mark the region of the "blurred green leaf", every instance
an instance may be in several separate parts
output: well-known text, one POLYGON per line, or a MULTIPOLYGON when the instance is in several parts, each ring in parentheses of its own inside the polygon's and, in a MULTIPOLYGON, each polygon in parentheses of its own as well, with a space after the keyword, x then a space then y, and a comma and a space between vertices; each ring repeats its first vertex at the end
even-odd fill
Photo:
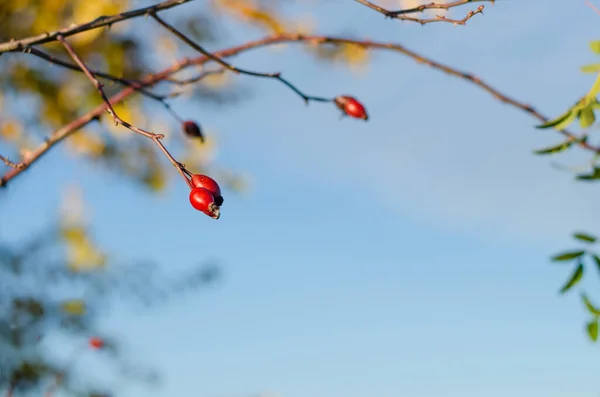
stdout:
POLYGON ((593 109, 589 106, 581 110, 579 117, 580 125, 583 128, 587 128, 592 125, 595 121, 595 117, 593 109))
POLYGON ((595 73, 600 72, 600 63, 596 63, 598 64, 591 64, 583 66, 580 70, 585 73, 595 73))
POLYGON ((586 252, 582 250, 578 251, 575 251, 565 252, 557 255, 551 258, 552 261, 567 261, 575 259, 580 257, 586 252))
POLYGON ((600 308, 596 308, 591 302, 587 296, 588 295, 582 294, 582 299, 586 307, 591 314, 596 316, 600 316, 600 308))
POLYGON ((600 257, 599 257, 595 254, 593 254, 592 257, 595 262, 597 266, 599 271, 600 271, 600 257))
POLYGON ((539 129, 554 128, 561 130, 560 129, 564 128, 570 124, 577 116, 577 111, 571 109, 554 119, 548 121, 540 125, 535 127, 539 129))
POLYGON ((588 234, 582 233, 575 233, 574 232, 573 237, 578 240, 587 242, 592 243, 596 242, 597 238, 594 236, 588 234))
POLYGON ((599 73, 592 87, 586 95, 586 99, 587 101, 591 101, 596 99, 596 97, 600 91, 600 73, 599 73))
POLYGON ((598 318, 596 318, 588 323, 587 328, 588 334, 590 338, 594 341, 597 341, 598 337, 598 318))
POLYGON ((65 312, 70 315, 78 316, 82 315, 86 313, 86 306, 85 301, 76 299, 66 301, 61 304, 61 309, 65 312))
POLYGON ((560 144, 546 148, 537 150, 534 151, 534 154, 540 155, 553 154, 558 153, 564 151, 569 148, 573 145, 574 141, 570 140, 560 144))
POLYGON ((44 315, 45 311, 43 306, 41 302, 35 299, 22 299, 18 298, 13 300, 13 305, 16 309, 21 310, 29 314, 34 317, 40 317, 44 315))
POLYGON ((565 285, 561 288, 560 292, 563 293, 567 292, 570 289, 578 283, 581 279, 583 275, 584 268, 582 263, 579 263, 579 264, 565 285))
POLYGON ((594 53, 599 54, 600 54, 600 40, 594 40, 596 41, 591 41, 589 44, 590 48, 594 53))
POLYGON ((596 167, 594 167, 594 169, 592 173, 588 174, 577 175, 576 178, 578 180, 582 180, 586 181, 600 179, 600 168, 596 167))

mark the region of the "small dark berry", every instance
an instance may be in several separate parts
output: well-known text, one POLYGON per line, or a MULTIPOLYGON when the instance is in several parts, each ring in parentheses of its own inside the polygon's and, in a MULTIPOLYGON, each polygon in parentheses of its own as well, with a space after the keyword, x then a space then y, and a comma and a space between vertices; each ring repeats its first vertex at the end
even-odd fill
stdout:
POLYGON ((186 121, 182 124, 184 133, 189 137, 192 138, 197 138, 204 142, 204 136, 199 125, 193 121, 187 120, 189 121, 186 121))

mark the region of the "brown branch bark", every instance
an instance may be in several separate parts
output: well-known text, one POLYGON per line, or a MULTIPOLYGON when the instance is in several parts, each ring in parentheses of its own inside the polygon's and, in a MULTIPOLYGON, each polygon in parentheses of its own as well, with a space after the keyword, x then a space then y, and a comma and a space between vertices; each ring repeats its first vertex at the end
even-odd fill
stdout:
MULTIPOLYGON (((283 34, 264 38, 259 40, 248 42, 242 45, 213 53, 213 55, 220 58, 232 56, 248 50, 266 46, 287 43, 305 43, 317 45, 332 44, 351 44, 370 49, 386 50, 400 53, 413 59, 417 62, 426 65, 455 77, 462 79, 484 90, 498 100, 522 111, 542 122, 549 121, 546 117, 531 106, 508 96, 473 74, 449 66, 426 57, 399 44, 348 39, 340 37, 288 34, 283 34)), ((29 156, 23 159, 24 168, 9 170, 0 180, 0 187, 5 185, 42 157, 52 147, 93 120, 97 119, 106 109, 109 104, 105 103, 51 134, 44 144, 35 149, 29 156)), ((173 74, 192 65, 202 65, 212 60, 204 55, 197 58, 184 60, 162 71, 149 76, 142 80, 141 84, 145 87, 149 87, 161 81, 171 78, 173 74)), ((129 87, 116 94, 107 101, 111 104, 119 103, 137 91, 133 88, 129 87)), ((591 145, 584 141, 579 141, 578 146, 596 153, 600 153, 600 148, 591 145)), ((567 130, 561 130, 560 133, 570 139, 577 140, 577 136, 567 130)))
POLYGON ((11 160, 4 156, 0 155, 0 162, 4 163, 7 166, 13 168, 17 168, 22 167, 24 166, 20 163, 15 163, 11 161, 11 160))
MULTIPOLYGON (((116 76, 103 72, 90 69, 91 72, 96 76, 125 86, 134 88, 140 92, 141 94, 158 101, 164 101, 166 96, 154 94, 143 87, 139 81, 132 80, 116 76)), ((78 65, 60 59, 38 49, 31 47, 27 47, 24 52, 28 53, 42 59, 47 61, 52 64, 60 66, 78 72, 84 72, 78 65)))
POLYGON ((168 0, 161 3, 146 7, 110 16, 101 16, 92 21, 56 31, 20 39, 8 41, 0 44, 0 54, 6 52, 23 50, 26 48, 34 45, 57 41, 59 36, 67 37, 79 33, 98 28, 112 25, 123 21, 161 11, 186 3, 193 0, 168 0))
POLYGON ((162 26, 177 37, 194 49, 222 66, 226 69, 237 74, 241 74, 256 77, 267 78, 276 80, 285 85, 302 98, 307 105, 310 101, 325 102, 333 102, 334 99, 320 97, 308 95, 304 93, 300 90, 288 80, 283 78, 280 72, 270 73, 264 73, 238 68, 209 52, 189 38, 177 29, 160 18, 156 14, 152 14, 152 17, 162 26))
POLYGON ((70 45, 63 36, 59 35, 56 39, 61 42, 67 51, 76 63, 90 80, 97 89, 105 104, 105 109, 113 118, 117 125, 121 125, 130 130, 150 139, 155 143, 181 175, 189 186, 192 187, 191 183, 187 177, 184 166, 176 160, 174 158, 162 143, 161 141, 164 137, 164 135, 151 132, 142 129, 122 119, 117 115, 112 106, 103 89, 103 85, 98 80, 85 64, 82 59, 78 56, 70 45))
POLYGON ((421 13, 427 10, 438 9, 446 10, 463 5, 471 3, 488 1, 494 3, 495 0, 459 0, 448 3, 433 3, 423 4, 416 7, 392 11, 379 6, 367 0, 354 0, 357 2, 369 8, 382 14, 386 17, 407 21, 415 22, 424 25, 428 23, 441 22, 451 23, 455 25, 464 25, 470 19, 477 14, 483 14, 484 5, 480 5, 478 8, 467 13, 465 17, 461 19, 451 19, 438 15, 434 18, 426 19, 422 19, 408 16, 405 14, 417 13, 421 13))

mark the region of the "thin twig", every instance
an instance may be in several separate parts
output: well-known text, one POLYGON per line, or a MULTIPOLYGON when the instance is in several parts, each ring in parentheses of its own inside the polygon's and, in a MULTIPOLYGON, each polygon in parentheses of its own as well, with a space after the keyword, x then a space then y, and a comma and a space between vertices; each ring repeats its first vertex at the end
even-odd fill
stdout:
POLYGON ((106 106, 106 110, 113 118, 117 125, 121 125, 132 131, 152 140, 161 150, 190 186, 192 185, 182 170, 183 165, 174 159, 173 157, 165 147, 160 140, 164 138, 164 135, 154 133, 144 130, 121 119, 116 113, 113 108, 102 87, 102 85, 81 59, 74 51, 73 49, 63 36, 59 35, 56 39, 61 42, 67 51, 73 59, 79 66, 97 89, 106 106))
POLYGON ((466 4, 470 3, 487 1, 494 3, 495 0, 460 0, 449 3, 433 3, 424 4, 411 8, 393 11, 381 7, 367 0, 354 0, 357 2, 382 14, 386 17, 407 21, 416 22, 424 25, 428 23, 441 22, 451 23, 455 25, 463 25, 476 14, 483 14, 484 6, 480 5, 477 9, 470 11, 463 19, 450 19, 437 14, 435 18, 423 19, 408 16, 405 14, 417 13, 421 13, 427 10, 440 9, 446 10, 466 4))
MULTIPOLYGON (((474 75, 435 61, 411 50, 399 44, 394 43, 354 40, 341 37, 289 34, 283 34, 248 42, 213 54, 220 58, 232 56, 256 48, 285 43, 306 43, 315 45, 340 44, 350 44, 369 49, 387 50, 397 52, 435 69, 469 82, 485 91, 500 101, 521 110, 543 123, 549 120, 533 107, 510 97, 474 75)), ((106 109, 108 104, 104 103, 89 112, 52 133, 45 143, 36 148, 23 159, 24 168, 10 170, 0 178, 0 187, 4 186, 30 166, 36 162, 53 147, 92 121, 98 119, 106 109)), ((203 65, 212 59, 206 56, 201 56, 194 59, 184 59, 164 70, 149 76, 142 80, 141 84, 145 87, 150 87, 171 77, 182 70, 195 65, 203 65)), ((595 153, 600 153, 600 147, 592 146, 564 128, 558 132, 569 138, 576 141, 578 146, 595 153)), ((134 88, 128 87, 111 97, 108 103, 113 104, 119 103, 137 92, 134 88)))
MULTIPOLYGON (((175 120, 182 121, 181 117, 172 109, 169 103, 167 103, 166 98, 173 97, 177 94, 171 93, 164 95, 155 94, 145 89, 139 81, 132 80, 119 77, 106 73, 89 69, 91 73, 95 76, 103 78, 107 80, 115 82, 127 87, 131 87, 135 89, 143 95, 159 102, 177 119, 175 120)), ((78 65, 60 59, 35 48, 29 47, 24 51, 54 64, 79 72, 85 72, 78 65)))
POLYGON ((17 169, 19 168, 23 168, 25 166, 21 163, 15 163, 8 159, 8 158, 1 155, 0 156, 0 162, 4 163, 6 166, 17 169))
POLYGON ((593 11, 599 15, 600 15, 600 9, 599 9, 593 4, 590 1, 586 0, 585 1, 585 2, 593 11))
POLYGON ((209 76, 214 75, 223 74, 226 70, 222 68, 222 69, 215 70, 203 72, 196 76, 186 79, 182 79, 168 78, 164 81, 182 86, 196 83, 209 76))
POLYGON ((57 41, 59 36, 67 37, 79 33, 102 27, 109 26, 123 21, 161 11, 186 3, 193 0, 168 0, 155 5, 110 16, 101 16, 89 22, 62 29, 52 32, 15 40, 14 39, 0 44, 0 54, 5 52, 14 51, 19 51, 34 45, 57 41))
POLYGON ((106 112, 112 116, 117 125, 121 125, 141 135, 151 139, 158 136, 160 140, 165 137, 162 135, 158 135, 148 131, 138 128, 123 120, 117 115, 109 101, 103 89, 103 85, 98 81, 94 75, 75 52, 65 39, 64 37, 59 35, 56 39, 61 42, 69 54, 85 74, 91 81, 101 96, 103 100, 107 105, 106 112))
MULTIPOLYGON (((94 76, 118 83, 125 86, 134 88, 145 96, 160 101, 164 101, 165 96, 152 93, 144 88, 139 81, 119 77, 103 72, 90 69, 90 71, 94 76)), ((78 72, 84 72, 78 65, 60 59, 54 56, 32 47, 28 47, 24 51, 49 62, 78 72)))
POLYGON ((173 34, 191 47, 205 56, 221 65, 226 69, 235 73, 257 77, 275 79, 285 85, 302 98, 307 105, 310 101, 325 102, 332 102, 335 100, 321 97, 306 95, 290 82, 282 77, 281 78, 281 73, 265 73, 252 71, 236 67, 203 48, 174 27, 163 20, 154 13, 150 15, 162 26, 173 34))

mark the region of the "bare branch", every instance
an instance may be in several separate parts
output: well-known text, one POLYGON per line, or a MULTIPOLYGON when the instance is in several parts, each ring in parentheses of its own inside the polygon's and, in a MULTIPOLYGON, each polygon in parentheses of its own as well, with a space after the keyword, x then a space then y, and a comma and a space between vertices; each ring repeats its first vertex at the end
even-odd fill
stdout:
POLYGON ((480 5, 478 8, 467 13, 465 17, 461 19, 449 19, 437 14, 435 18, 423 19, 408 16, 405 14, 417 13, 421 13, 427 10, 440 9, 446 10, 466 4, 470 3, 487 1, 494 3, 495 0, 459 0, 449 3, 430 3, 411 8, 393 11, 381 7, 367 0, 354 0, 382 14, 386 17, 407 21, 415 22, 424 25, 428 23, 441 22, 451 23, 455 25, 463 25, 476 14, 483 14, 484 6, 480 5))
POLYGON ((0 162, 4 163, 5 165, 9 167, 19 169, 17 168, 22 168, 25 166, 21 163, 15 163, 9 160, 8 158, 1 155, 0 156, 0 162))
POLYGON ((281 78, 281 73, 264 73, 247 70, 236 67, 211 53, 196 43, 174 27, 163 20, 153 13, 152 16, 157 22, 173 34, 194 49, 222 66, 226 69, 235 73, 257 77, 275 79, 285 85, 302 98, 307 105, 310 101, 325 102, 333 102, 333 99, 306 95, 290 82, 282 77, 281 78))
MULTIPOLYGON (((512 98, 493 87, 488 83, 472 74, 456 69, 423 56, 399 44, 394 43, 354 40, 341 37, 288 34, 283 34, 264 38, 214 53, 213 55, 222 58, 232 56, 248 50, 266 46, 287 43, 307 43, 315 45, 336 44, 350 44, 372 49, 386 50, 400 53, 432 68, 469 82, 487 92, 498 100, 525 112, 541 122, 545 122, 549 119, 529 105, 512 98)), ((58 143, 92 121, 98 119, 108 106, 106 102, 51 134, 47 140, 23 159, 23 168, 9 170, 0 180, 0 187, 4 186, 11 180, 20 174, 58 143)), ((202 56, 194 59, 184 59, 180 62, 164 70, 147 77, 140 82, 145 87, 149 87, 172 77, 176 73, 191 66, 204 64, 212 60, 206 56, 202 56)), ((581 140, 574 134, 565 129, 559 132, 568 138, 576 141, 578 146, 595 153, 600 154, 600 148, 581 140)), ((114 104, 121 102, 138 91, 129 86, 110 98, 109 103, 114 104)))
POLYGON ((191 78, 180 80, 182 79, 170 78, 165 79, 165 81, 182 86, 192 84, 197 82, 209 76, 214 75, 223 74, 225 71, 225 69, 217 69, 219 70, 214 70, 203 72, 198 75, 191 78))
POLYGON ((0 44, 0 54, 5 52, 16 51, 20 51, 33 45, 57 41, 59 36, 67 37, 79 33, 102 27, 109 26, 130 19, 147 15, 171 8, 188 2, 193 0, 168 0, 155 5, 110 16, 101 16, 92 21, 59 30, 54 32, 41 34, 39 35, 6 42, 0 44))
POLYGON ((180 162, 176 161, 160 140, 164 138, 164 135, 150 132, 135 126, 121 119, 115 112, 100 83, 78 55, 74 51, 73 49, 63 36, 58 35, 57 40, 61 42, 73 59, 94 85, 100 94, 106 106, 106 110, 113 118, 116 124, 121 125, 143 136, 152 140, 161 150, 186 181, 191 188, 191 183, 186 176, 186 173, 182 170, 185 168, 180 162))
MULTIPOLYGON (((102 72, 90 69, 90 72, 95 76, 103 78, 107 80, 119 83, 122 85, 134 88, 144 95, 148 97, 162 102, 164 100, 165 96, 155 94, 146 90, 139 81, 132 80, 119 77, 102 72)), ((28 47, 24 51, 49 62, 78 72, 85 72, 76 64, 70 63, 55 57, 42 51, 32 47, 28 47)))
MULTIPOLYGON (((127 87, 131 87, 143 95, 161 103, 169 113, 173 115, 175 119, 182 123, 183 119, 172 109, 169 103, 167 103, 166 98, 174 97, 180 94, 175 92, 164 95, 155 94, 145 89, 140 82, 111 75, 103 72, 92 70, 89 71, 95 76, 103 78, 107 80, 115 82, 127 87)), ((28 47, 25 52, 34 55, 51 63, 79 72, 84 72, 78 65, 64 61, 42 51, 32 47, 28 47)), ((192 82, 195 82, 200 80, 206 76, 198 78, 192 82)))

